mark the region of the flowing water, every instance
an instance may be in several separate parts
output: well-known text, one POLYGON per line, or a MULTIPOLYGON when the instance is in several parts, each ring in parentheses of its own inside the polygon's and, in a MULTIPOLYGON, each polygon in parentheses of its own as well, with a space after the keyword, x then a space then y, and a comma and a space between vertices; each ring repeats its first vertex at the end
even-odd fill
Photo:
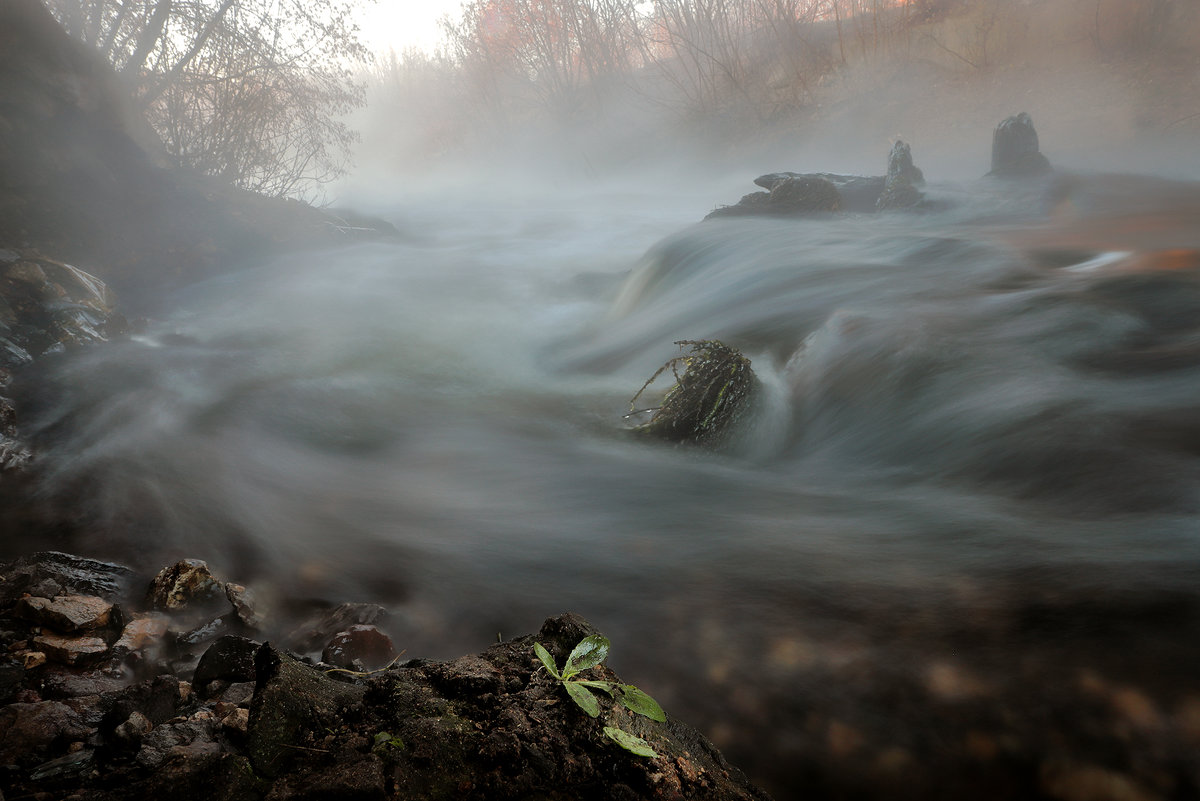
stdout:
POLYGON ((46 363, 23 384, 43 409, 25 428, 41 446, 41 489, 87 522, 91 539, 54 544, 154 567, 176 557, 194 556, 277 597, 379 600, 394 609, 389 631, 410 656, 452 657, 537 628, 546 615, 579 611, 613 639, 612 666, 711 737, 741 767, 780 797, 1060 797, 1079 781, 1124 782, 1152 797, 1183 798, 1200 787, 1197 580, 1200 575, 1200 266, 1200 192, 1183 184, 1098 176, 1017 186, 983 182, 930 188, 942 211, 811 220, 731 219, 697 224, 713 197, 653 192, 410 198, 381 209, 405 233, 401 240, 291 257, 191 288, 134 339, 46 363), (764 388, 752 421, 722 454, 651 444, 623 434, 630 396, 686 339, 719 338, 749 355, 764 388))

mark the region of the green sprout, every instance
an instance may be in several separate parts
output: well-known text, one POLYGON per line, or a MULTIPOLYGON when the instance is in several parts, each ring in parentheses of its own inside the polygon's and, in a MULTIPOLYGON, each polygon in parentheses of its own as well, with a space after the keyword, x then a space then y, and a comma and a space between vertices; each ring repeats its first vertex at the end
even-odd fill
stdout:
MULTIPOLYGON (((599 716, 601 709, 597 693, 602 692, 631 711, 661 722, 666 722, 666 714, 654 699, 635 686, 606 681, 578 678, 579 674, 601 664, 607 656, 610 648, 610 640, 600 635, 590 635, 579 642, 569 655, 561 671, 548 651, 539 643, 534 643, 534 652, 550 674, 561 682, 568 695, 585 713, 594 718, 599 716)), ((647 741, 616 727, 606 725, 603 730, 606 735, 621 747, 637 755, 655 758, 659 756, 647 741)))

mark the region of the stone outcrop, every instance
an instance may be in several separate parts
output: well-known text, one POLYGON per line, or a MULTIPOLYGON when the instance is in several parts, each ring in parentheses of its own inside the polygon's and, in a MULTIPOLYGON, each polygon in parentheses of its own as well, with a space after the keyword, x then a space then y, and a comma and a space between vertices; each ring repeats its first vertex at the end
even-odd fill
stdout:
MULTIPOLYGON (((767 799, 697 731, 672 718, 660 722, 609 702, 595 719, 573 704, 563 684, 542 667, 532 645, 541 643, 560 665, 579 640, 597 633, 584 619, 569 614, 548 619, 536 637, 525 636, 446 663, 416 659, 367 672, 361 662, 382 659, 380 631, 355 620, 380 618, 366 605, 345 605, 298 628, 296 644, 320 646, 318 630, 346 626, 323 646, 340 664, 314 663, 313 654, 263 642, 263 633, 247 629, 194 642, 179 622, 222 597, 210 589, 223 584, 200 562, 188 559, 163 571, 144 595, 128 569, 60 553, 41 553, 1 566, 0 599, 0 762, 0 797, 67 798, 83 801, 251 799, 282 801, 322 798, 500 801, 534 798, 640 799, 767 799), (607 724, 651 743, 657 757, 639 756, 619 746, 603 732, 607 724), (164 587, 180 588, 179 577, 202 574, 206 579, 181 591, 178 602, 159 612, 164 587)), ((602 663, 585 674, 591 680, 620 683, 602 663)))
POLYGON ((923 194, 916 188, 925 183, 922 171, 914 165, 910 146, 902 141, 896 140, 889 154, 888 171, 883 189, 876 202, 876 208, 881 211, 910 208, 919 205, 924 199, 923 194))
POLYGON ((991 169, 988 175, 1002 177, 1015 177, 1039 175, 1050 172, 1052 168, 1047 158, 1040 152, 1038 136, 1029 113, 1021 112, 1000 122, 994 130, 992 150, 991 169))
POLYGON ((705 219, 751 216, 802 217, 835 212, 864 213, 909 208, 921 205, 925 197, 915 188, 924 184, 923 172, 913 164, 910 145, 898 140, 889 154, 887 176, 861 176, 821 173, 776 172, 760 176, 753 182, 767 191, 747 194, 734 205, 717 207, 705 219))

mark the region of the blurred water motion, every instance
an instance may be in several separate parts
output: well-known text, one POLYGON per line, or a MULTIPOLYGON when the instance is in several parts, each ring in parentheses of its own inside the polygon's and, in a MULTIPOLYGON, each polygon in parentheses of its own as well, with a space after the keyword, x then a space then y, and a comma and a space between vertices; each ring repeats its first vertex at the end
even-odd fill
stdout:
POLYGON ((193 288, 177 313, 131 341, 47 363, 22 386, 44 409, 27 427, 42 448, 41 489, 84 523, 90 538, 58 544, 152 566, 186 555, 286 596, 388 601, 396 609, 392 635, 409 654, 443 658, 478 650, 497 637, 534 631, 545 616, 568 609, 588 616, 618 645, 616 669, 703 731, 777 797, 1062 798, 1065 786, 1133 787, 1139 798, 1183 798, 1199 792, 1200 463, 1200 189, 1152 180, 1074 177, 1021 186, 986 183, 930 187, 945 211, 796 221, 740 219, 683 227, 705 209, 651 195, 601 196, 465 210, 446 221, 416 205, 392 209, 422 240, 307 255, 193 288), (769 390, 756 429, 723 454, 649 446, 621 435, 628 399, 682 339, 717 338, 743 349, 769 390))

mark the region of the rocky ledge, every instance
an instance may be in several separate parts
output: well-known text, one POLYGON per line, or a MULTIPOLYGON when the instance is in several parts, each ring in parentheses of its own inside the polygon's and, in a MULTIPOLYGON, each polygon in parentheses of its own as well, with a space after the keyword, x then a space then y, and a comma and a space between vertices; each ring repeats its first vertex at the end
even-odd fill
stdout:
MULTIPOLYGON (((589 623, 572 613, 549 618, 537 634, 493 645, 481 653, 444 662, 415 659, 399 663, 390 639, 374 625, 387 611, 364 603, 329 608, 269 643, 263 633, 273 628, 246 587, 217 580, 202 561, 186 560, 166 568, 148 583, 122 565, 46 551, 0 567, 0 798, 70 799, 77 801, 148 799, 395 799, 767 799, 696 730, 670 717, 661 722, 596 694, 597 716, 585 712, 565 685, 535 653, 534 642, 544 645, 553 664, 563 664, 581 641, 598 634, 589 623), (655 757, 639 756, 604 734, 607 726, 632 734, 650 745, 655 757)), ((596 664, 579 673, 592 683, 624 686, 607 666, 596 664)))
MULTIPOLYGON (((925 184, 923 172, 914 165, 910 145, 898 139, 889 152, 887 176, 863 176, 820 173, 777 172, 760 176, 753 182, 765 190, 744 195, 736 204, 717 207, 704 219, 751 216, 794 218, 839 212, 863 214, 881 212, 936 208, 918 188, 925 184)), ((1000 122, 994 130, 990 177, 1017 179, 1043 175, 1052 172, 1051 162, 1040 152, 1038 137, 1029 114, 1022 112, 1000 122)))

